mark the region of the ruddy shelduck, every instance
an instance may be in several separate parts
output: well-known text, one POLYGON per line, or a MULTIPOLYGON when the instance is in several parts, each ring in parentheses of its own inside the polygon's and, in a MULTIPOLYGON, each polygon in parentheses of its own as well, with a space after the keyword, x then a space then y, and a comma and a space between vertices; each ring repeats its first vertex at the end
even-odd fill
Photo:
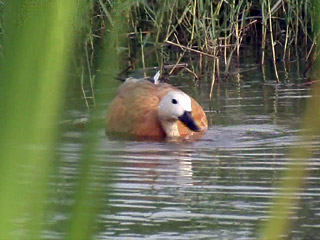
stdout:
POLYGON ((106 117, 106 133, 110 136, 119 136, 137 139, 153 139, 157 140, 174 139, 183 139, 190 138, 194 136, 199 136, 205 132, 208 126, 207 119, 202 107, 191 97, 180 90, 167 83, 163 83, 155 84, 149 81, 129 78, 120 87, 114 99, 109 106, 106 117))

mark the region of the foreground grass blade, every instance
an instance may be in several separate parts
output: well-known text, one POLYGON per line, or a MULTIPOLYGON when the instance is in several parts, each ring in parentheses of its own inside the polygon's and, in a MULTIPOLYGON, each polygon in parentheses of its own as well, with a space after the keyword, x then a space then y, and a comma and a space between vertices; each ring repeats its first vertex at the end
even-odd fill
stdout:
POLYGON ((64 95, 64 89, 69 56, 72 51, 73 34, 75 30, 74 18, 77 7, 77 0, 57 1, 28 0, 28 1, 5 1, 3 21, 4 23, 3 56, 1 60, 0 85, 0 105, 1 113, 0 124, 1 128, 0 151, 0 211, 1 215, 0 222, 1 229, 0 234, 0 239, 40 239, 41 224, 43 220, 45 198, 47 191, 48 175, 53 157, 53 150, 57 133, 57 120, 64 95))
POLYGON ((320 136, 320 107, 319 103, 320 87, 313 89, 313 97, 309 102, 304 121, 302 126, 303 132, 300 137, 301 144, 292 150, 290 164, 283 177, 278 194, 274 201, 270 211, 270 217, 263 228, 262 231, 261 239, 272 240, 281 239, 289 233, 292 225, 292 216, 294 207, 299 204, 297 194, 301 191, 304 181, 308 161, 312 155, 315 146, 313 146, 314 136, 320 136))
MULTIPOLYGON (((301 190, 303 186, 307 168, 308 161, 312 156, 314 148, 313 144, 315 137, 320 135, 320 106, 319 102, 320 90, 320 86, 314 86, 312 93, 312 98, 309 100, 302 126, 302 132, 300 136, 300 145, 293 149, 290 156, 291 161, 288 169, 284 174, 277 197, 276 197, 270 210, 270 217, 262 228, 261 239, 269 240, 283 239, 283 237, 290 233, 292 222, 292 216, 294 207, 299 204, 297 195, 301 190)), ((320 1, 317 1, 317 13, 320 9, 319 4, 320 1)), ((318 29, 320 24, 320 19, 318 16, 317 21, 318 29)), ((316 74, 319 76, 319 70, 316 74)), ((313 34, 317 34, 318 30, 317 31, 313 34)), ((315 64, 319 64, 319 62, 315 64)))
POLYGON ((97 170, 102 171, 99 166, 111 164, 105 159, 97 159, 96 151, 97 151, 99 131, 104 124, 104 120, 99 117, 102 112, 107 110, 102 108, 102 102, 110 102, 115 93, 115 89, 121 83, 115 78, 119 72, 120 55, 119 50, 122 46, 124 35, 126 28, 126 17, 133 1, 118 1, 113 5, 113 9, 109 16, 112 20, 105 37, 104 50, 100 56, 100 73, 97 77, 96 82, 97 88, 101 89, 105 89, 104 95, 97 95, 96 100, 97 104, 91 116, 90 121, 87 127, 88 131, 86 142, 82 155, 79 180, 77 184, 71 218, 66 230, 66 239, 70 240, 91 239, 95 235, 96 220, 103 203, 105 204, 109 189, 105 189, 106 183, 110 182, 110 172, 106 171, 104 176, 96 176, 97 170))

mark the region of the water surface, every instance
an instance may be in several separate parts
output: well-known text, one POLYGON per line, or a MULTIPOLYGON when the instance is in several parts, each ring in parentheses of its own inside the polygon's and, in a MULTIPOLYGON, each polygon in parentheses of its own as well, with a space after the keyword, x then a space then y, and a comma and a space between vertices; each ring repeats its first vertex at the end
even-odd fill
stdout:
MULTIPOLYGON (((112 170, 113 176, 110 195, 104 201, 104 207, 97 220, 97 239, 257 239, 259 229, 268 216, 268 210, 272 200, 276 195, 280 178, 290 162, 289 151, 298 144, 302 144, 299 138, 299 128, 306 104, 311 95, 310 89, 302 84, 303 80, 296 72, 285 73, 280 71, 280 76, 286 76, 282 84, 275 84, 272 73, 264 77, 256 65, 247 65, 236 68, 227 81, 224 76, 215 84, 213 99, 209 100, 210 81, 205 78, 195 84, 189 75, 170 79, 172 83, 191 95, 203 106, 208 118, 210 126, 203 138, 193 142, 180 143, 123 141, 109 140, 104 134, 104 126, 101 125, 98 157, 103 166, 101 174, 107 169, 112 170)), ((318 137, 314 142, 304 144, 312 144, 315 153, 308 163, 303 192, 297 193, 295 197, 301 201, 292 211, 294 226, 288 239, 320 239, 318 234, 320 225, 320 155, 318 137)), ((59 188, 66 192, 71 191, 77 170, 82 138, 85 133, 82 128, 71 127, 64 132, 63 142, 59 150, 62 157, 59 176, 59 188)), ((68 217, 62 212, 57 211, 52 220, 53 224, 63 225, 68 217)), ((82 118, 87 112, 76 107, 67 111, 70 118, 82 118)), ((70 205, 68 194, 62 194, 59 205, 70 205)), ((58 238, 62 234, 57 230, 48 234, 53 238, 58 238)))

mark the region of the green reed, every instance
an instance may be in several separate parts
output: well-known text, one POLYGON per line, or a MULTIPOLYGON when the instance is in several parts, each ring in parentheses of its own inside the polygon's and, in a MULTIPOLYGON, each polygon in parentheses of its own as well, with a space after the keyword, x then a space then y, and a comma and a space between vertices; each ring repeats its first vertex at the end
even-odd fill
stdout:
POLYGON ((314 146, 312 146, 316 136, 320 136, 320 108, 318 96, 320 92, 320 86, 314 88, 312 93, 313 97, 309 100, 303 123, 301 126, 302 131, 299 137, 301 144, 293 149, 290 154, 290 160, 288 169, 284 173, 281 182, 279 183, 280 187, 275 198, 274 199, 269 212, 269 219, 262 225, 261 232, 261 239, 268 240, 284 239, 284 236, 288 236, 292 230, 293 220, 292 216, 296 213, 299 202, 297 196, 303 189, 304 181, 307 174, 307 167, 309 159, 311 159, 314 151, 314 146))
MULTIPOLYGON (((127 47, 122 49, 122 53, 127 59, 127 65, 123 65, 123 72, 127 69, 147 68, 157 66, 161 68, 168 64, 185 62, 189 63, 187 53, 198 55, 201 60, 197 70, 193 71, 195 75, 201 75, 200 69, 214 70, 213 74, 218 76, 221 71, 228 73, 235 56, 239 63, 244 46, 255 46, 255 49, 260 49, 260 62, 263 69, 267 58, 273 63, 276 82, 280 81, 276 63, 280 60, 286 62, 301 59, 313 63, 317 36, 314 30, 314 2, 306 0, 298 1, 269 0, 235 1, 217 0, 213 1, 197 0, 165 0, 163 1, 134 1, 126 19, 128 25, 127 32, 127 47), (142 48, 146 49, 150 50, 146 53, 142 48), (205 57, 209 57, 209 61, 206 61, 205 57), (168 47, 173 47, 169 51, 168 47)), ((90 31, 85 44, 86 60, 83 65, 83 70, 79 74, 85 79, 81 83, 84 97, 88 106, 94 106, 94 97, 93 84, 97 66, 95 61, 104 31, 108 24, 112 24, 113 20, 110 14, 116 1, 106 1, 100 0, 93 3, 90 31)))
POLYGON ((0 239, 38 239, 41 231, 41 224, 45 211, 45 203, 48 184, 48 178, 52 164, 57 136, 57 121, 64 97, 64 91, 66 84, 66 72, 69 65, 68 56, 72 51, 74 34, 73 25, 78 2, 74 0, 65 3, 34 0, 32 1, 7 1, 4 6, 3 17, 3 34, 1 64, 1 74, 0 101, 2 116, 0 122, 2 133, 2 137, 0 141, 0 166, 1 170, 0 193, 0 210, 1 214, 0 221, 1 228, 0 239))
MULTIPOLYGON (((119 68, 117 49, 121 49, 124 27, 126 13, 131 5, 123 0, 121 4, 114 4, 111 12, 113 23, 105 25, 107 33, 99 44, 104 46, 104 51, 96 52, 93 58, 93 49, 97 46, 91 31, 95 23, 90 22, 94 6, 91 2, 72 0, 66 2, 56 1, 30 0, 26 1, 6 1, 1 10, 1 34, 0 85, 0 106, 2 114, 0 121, 2 136, 0 143, 0 214, 0 239, 42 239, 45 228, 45 218, 52 212, 55 207, 49 200, 49 192, 53 190, 49 181, 49 176, 55 172, 58 159, 55 154, 61 129, 58 122, 63 106, 66 102, 66 87, 73 79, 71 73, 76 72, 81 73, 84 79, 89 79, 92 90, 96 86, 113 89, 110 87, 118 82, 113 79, 119 68), (83 56, 79 49, 85 44, 88 49, 83 56), (93 71, 93 66, 99 66, 100 75, 93 71)), ((109 181, 108 173, 101 179, 94 178, 94 168, 98 166, 99 162, 94 156, 97 145, 97 125, 104 125, 97 119, 97 111, 101 111, 101 102, 110 100, 113 95, 113 91, 107 91, 105 96, 96 99, 96 110, 92 112, 92 119, 87 127, 87 135, 79 164, 80 173, 72 199, 74 203, 71 208, 66 214, 70 217, 62 233, 66 239, 88 239, 93 238, 96 215, 100 204, 99 197, 102 192, 108 192, 108 188, 101 190, 101 182, 109 181)))
MULTIPOLYGON (((301 125, 300 144, 291 150, 290 155, 290 160, 288 169, 284 172, 280 184, 279 182, 280 187, 275 198, 274 199, 269 212, 269 219, 262 225, 260 238, 266 240, 286 239, 292 229, 293 223, 294 221, 292 217, 296 212, 299 204, 299 200, 296 195, 303 190, 305 179, 308 173, 307 170, 307 166, 314 153, 314 148, 313 144, 318 138, 320 134, 320 108, 319 101, 320 87, 319 85, 315 85, 312 90, 312 98, 309 99, 303 121, 301 125)), ((320 18, 317 16, 314 23, 317 32, 319 30, 320 18)), ((317 13, 320 9, 320 3, 319 1, 315 3, 315 9, 317 13)), ((319 76, 320 72, 316 69, 314 75, 319 76)), ((302 3, 299 7, 305 7, 302 3)), ((319 61, 314 64, 319 65, 319 61)), ((294 2, 298 4, 299 0, 294 2)))
POLYGON ((113 5, 113 9, 107 13, 110 21, 106 27, 107 30, 102 43, 104 47, 104 51, 100 52, 98 64, 100 72, 95 79, 95 87, 102 89, 109 89, 104 96, 100 96, 95 99, 97 103, 94 110, 91 114, 91 118, 87 127, 89 131, 86 138, 86 143, 83 149, 80 169, 80 173, 73 198, 74 202, 71 212, 72 214, 66 232, 66 239, 91 239, 95 232, 96 219, 98 214, 101 209, 102 199, 106 199, 108 195, 108 189, 102 188, 103 182, 110 182, 110 172, 106 171, 104 176, 99 178, 96 174, 96 170, 108 164, 107 159, 100 161, 95 156, 97 150, 99 131, 104 124, 104 120, 99 117, 100 113, 104 111, 102 103, 111 101, 114 94, 113 89, 119 84, 115 78, 120 70, 120 55, 118 51, 123 44, 124 34, 126 28, 124 16, 126 16, 128 11, 131 7, 132 1, 119 1, 113 5))
MULTIPOLYGON (((198 55, 209 56, 214 59, 220 58, 220 69, 216 68, 216 74, 223 66, 226 73, 229 69, 235 53, 238 60, 243 46, 254 46, 262 52, 260 61, 263 68, 266 58, 271 60, 274 64, 275 75, 278 82, 279 80, 276 61, 293 61, 302 57, 307 61, 313 61, 312 55, 317 37, 314 30, 314 21, 316 14, 314 10, 314 1, 304 0, 285 1, 281 0, 255 0, 247 1, 239 0, 226 1, 222 0, 208 1, 203 0, 143 1, 132 1, 132 7, 128 13, 126 20, 128 25, 127 32, 128 39, 126 48, 121 49, 127 55, 128 64, 122 69, 148 67, 148 63, 143 65, 147 58, 150 65, 162 66, 173 60, 168 58, 166 53, 168 44, 184 54, 193 49, 198 52, 190 51, 198 55), (140 46, 145 46, 144 42, 151 46, 152 51, 145 55, 141 55, 141 51, 136 49, 140 46), (157 63, 149 59, 155 52, 157 56, 157 63)), ((100 51, 101 41, 107 26, 114 23, 111 13, 116 1, 97 0, 92 2, 90 24, 86 25, 88 29, 84 42, 80 44, 78 48, 84 55, 76 60, 79 67, 77 71, 78 78, 84 80, 80 82, 84 98, 88 107, 95 105, 94 90, 94 82, 97 66, 97 57, 100 51)), ((209 62, 207 66, 213 66, 209 62)), ((0 11, 2 5, 0 1, 0 11)))

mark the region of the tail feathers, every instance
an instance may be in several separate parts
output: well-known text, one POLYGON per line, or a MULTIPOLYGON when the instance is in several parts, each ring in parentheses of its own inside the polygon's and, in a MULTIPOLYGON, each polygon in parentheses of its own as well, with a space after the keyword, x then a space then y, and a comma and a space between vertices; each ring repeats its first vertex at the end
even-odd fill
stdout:
POLYGON ((155 85, 159 84, 160 80, 160 71, 161 70, 157 71, 153 78, 154 82, 154 84, 157 84, 155 85))

